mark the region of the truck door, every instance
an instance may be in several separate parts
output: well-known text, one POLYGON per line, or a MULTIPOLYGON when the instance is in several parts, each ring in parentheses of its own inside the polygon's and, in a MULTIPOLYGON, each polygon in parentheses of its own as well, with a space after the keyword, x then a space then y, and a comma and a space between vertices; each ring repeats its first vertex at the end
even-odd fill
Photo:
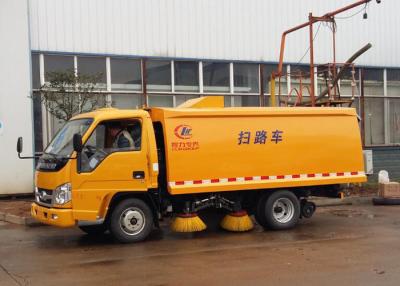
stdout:
POLYGON ((148 171, 147 152, 146 138, 141 119, 122 119, 118 120, 111 120, 100 122, 96 127, 85 143, 81 155, 80 172, 73 168, 71 176, 72 180, 73 196, 73 201, 74 209, 89 210, 90 208, 97 209, 105 196, 118 192, 131 191, 147 191, 147 179, 149 175, 148 171))

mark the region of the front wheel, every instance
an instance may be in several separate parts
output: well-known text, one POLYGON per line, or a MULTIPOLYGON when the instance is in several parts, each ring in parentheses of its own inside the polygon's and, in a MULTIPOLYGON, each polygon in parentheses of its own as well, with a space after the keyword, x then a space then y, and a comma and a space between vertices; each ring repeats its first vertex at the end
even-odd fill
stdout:
POLYGON ((133 198, 124 200, 117 205, 113 211, 110 218, 110 232, 116 240, 122 243, 138 242, 147 238, 153 228, 153 213, 147 204, 143 200, 133 198))
POLYGON ((300 203, 296 195, 289 191, 276 191, 268 196, 264 196, 259 202, 257 208, 257 219, 259 224, 266 228, 277 230, 281 230, 293 228, 297 223, 299 219, 300 215, 300 203))

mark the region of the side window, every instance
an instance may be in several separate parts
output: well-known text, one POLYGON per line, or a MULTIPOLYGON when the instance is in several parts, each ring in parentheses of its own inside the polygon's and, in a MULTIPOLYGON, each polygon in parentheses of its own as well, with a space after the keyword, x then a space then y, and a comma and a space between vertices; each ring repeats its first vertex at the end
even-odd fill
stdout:
POLYGON ((111 121, 106 121, 99 123, 84 145, 81 157, 81 168, 82 172, 90 172, 96 168, 109 154, 117 152, 136 151, 141 150, 141 122, 138 120, 113 120, 111 121))

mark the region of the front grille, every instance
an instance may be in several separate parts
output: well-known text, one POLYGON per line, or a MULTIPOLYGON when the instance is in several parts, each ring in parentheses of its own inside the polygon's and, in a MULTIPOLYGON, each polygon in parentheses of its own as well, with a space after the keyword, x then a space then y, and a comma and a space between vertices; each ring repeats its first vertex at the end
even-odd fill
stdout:
POLYGON ((51 190, 39 188, 37 188, 35 193, 36 199, 37 202, 41 204, 48 205, 50 206, 52 203, 53 191, 51 190))

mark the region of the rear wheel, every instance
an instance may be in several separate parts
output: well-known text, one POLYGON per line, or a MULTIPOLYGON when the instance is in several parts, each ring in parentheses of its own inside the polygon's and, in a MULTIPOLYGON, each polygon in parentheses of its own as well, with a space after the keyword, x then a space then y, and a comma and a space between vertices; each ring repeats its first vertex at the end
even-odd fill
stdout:
POLYGON ((107 228, 105 224, 103 223, 104 224, 91 225, 79 226, 79 227, 81 230, 89 235, 100 235, 107 231, 107 228))
POLYGON ((110 232, 116 240, 123 243, 138 242, 147 238, 153 228, 153 215, 151 210, 145 202, 139 199, 127 199, 119 203, 114 209, 110 218, 110 232))
POLYGON ((289 191, 278 191, 269 195, 263 196, 259 202, 257 208, 257 213, 256 218, 259 224, 266 228, 277 230, 289 229, 294 227, 297 223, 299 219, 300 215, 300 204, 298 199, 295 194, 289 191))
POLYGON ((266 225, 265 214, 265 207, 266 201, 268 198, 270 194, 271 193, 264 193, 260 198, 257 205, 256 206, 256 210, 254 215, 256 220, 258 223, 259 224, 264 227, 266 225))

